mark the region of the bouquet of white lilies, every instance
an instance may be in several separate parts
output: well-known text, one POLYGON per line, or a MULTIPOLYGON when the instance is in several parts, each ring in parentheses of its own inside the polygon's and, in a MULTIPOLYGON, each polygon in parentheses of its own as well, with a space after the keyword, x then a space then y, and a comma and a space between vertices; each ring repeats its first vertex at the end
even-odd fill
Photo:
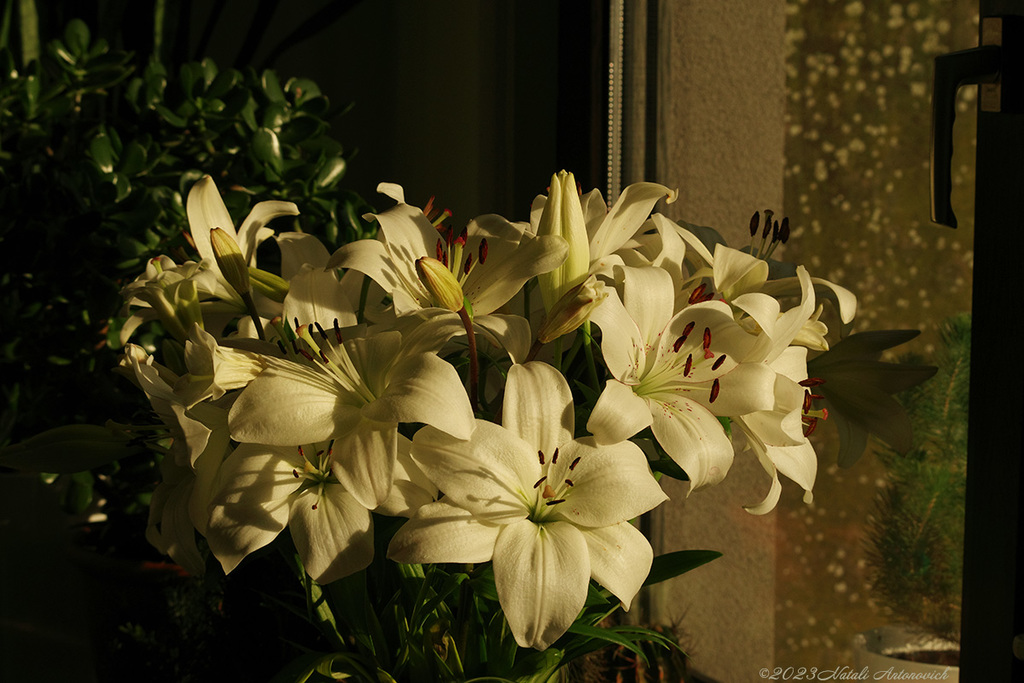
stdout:
POLYGON ((620 606, 627 611, 642 586, 680 574, 717 554, 693 550, 659 557, 632 521, 669 500, 658 483, 662 475, 690 480, 690 491, 723 481, 736 453, 751 453, 765 469, 767 494, 749 501, 754 515, 772 511, 780 497, 782 473, 811 496, 818 460, 807 436, 827 413, 817 388, 825 378, 808 375, 808 353, 828 350, 820 302, 831 301, 842 324, 851 322, 857 301, 849 291, 770 258, 789 233, 788 221, 753 215, 749 249, 729 249, 711 229, 680 224, 651 211, 675 192, 649 181, 628 186, 609 209, 598 190, 581 194, 572 175, 561 171, 533 203, 529 223, 488 214, 454 226, 449 212, 411 206, 397 184, 379 185, 395 205, 374 216, 380 233, 329 253, 316 237, 297 230, 274 235, 267 222, 300 214, 294 203, 259 202, 237 230, 211 177, 198 181, 186 199, 191 238, 200 259, 180 264, 162 256, 124 290, 127 317, 122 342, 146 321, 159 321, 169 338, 160 352, 127 343, 121 369, 143 389, 164 425, 162 482, 153 496, 147 538, 191 574, 202 574, 211 555, 228 574, 252 554, 270 545, 282 551, 306 591, 304 609, 323 637, 275 680, 303 681, 322 676, 374 680, 556 680, 571 659, 612 643, 641 653, 639 642, 675 646, 661 633, 629 624, 599 625, 620 606), (279 273, 256 264, 257 247, 273 236, 280 250, 279 273))

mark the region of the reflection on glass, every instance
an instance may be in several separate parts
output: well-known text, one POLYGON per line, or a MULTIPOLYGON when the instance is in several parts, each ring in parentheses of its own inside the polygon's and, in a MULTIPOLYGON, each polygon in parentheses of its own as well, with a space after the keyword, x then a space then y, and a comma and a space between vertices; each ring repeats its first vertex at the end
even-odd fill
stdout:
MULTIPOLYGON (((928 1, 914 2, 818 2, 791 0, 787 3, 787 94, 785 204, 794 226, 793 251, 804 254, 813 274, 843 283, 855 290, 862 305, 856 322, 861 329, 921 329, 921 337, 895 350, 896 355, 913 352, 932 364, 958 350, 955 332, 945 344, 941 331, 946 320, 971 310, 974 89, 963 89, 958 104, 953 163, 954 202, 962 226, 955 232, 928 222, 928 162, 932 61, 936 55, 977 45, 977 3, 928 1)), ((867 519, 880 513, 877 501, 897 463, 905 478, 909 468, 893 454, 875 447, 851 469, 840 469, 829 455, 822 458, 813 506, 805 506, 791 489, 780 504, 777 577, 776 664, 828 668, 854 663, 849 645, 857 632, 911 618, 893 613, 880 590, 873 590, 867 519)), ((914 495, 932 497, 934 515, 950 515, 962 532, 962 461, 951 455, 919 455, 919 461, 947 458, 947 465, 916 476, 946 476, 943 482, 922 483, 914 495)), ((950 567, 930 566, 936 582, 958 582, 959 538, 922 540, 935 527, 922 523, 921 548, 943 548, 932 556, 949 560, 950 567)), ((917 397, 918 442, 929 444, 950 436, 936 433, 934 396, 917 397)), ((929 608, 947 636, 955 639, 959 607, 945 598, 929 608)), ((933 381, 961 386, 946 367, 933 381)), ((822 446, 818 453, 834 453, 836 447, 822 446)))

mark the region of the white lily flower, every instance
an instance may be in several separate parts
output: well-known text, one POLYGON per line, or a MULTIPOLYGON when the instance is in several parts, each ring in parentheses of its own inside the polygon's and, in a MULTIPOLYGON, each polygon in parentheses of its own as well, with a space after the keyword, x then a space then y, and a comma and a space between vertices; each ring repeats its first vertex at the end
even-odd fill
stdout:
POLYGON ((190 190, 186 205, 192 239, 206 269, 213 273, 218 284, 217 291, 211 293, 220 299, 234 303, 241 309, 246 308, 240 297, 223 274, 217 262, 211 238, 211 231, 216 228, 223 230, 237 245, 247 266, 254 266, 256 262, 256 250, 260 243, 273 235, 273 230, 264 226, 275 218, 288 215, 298 215, 299 211, 294 203, 281 201, 267 201, 256 203, 237 231, 217 188, 211 176, 203 176, 190 190))
POLYGON ((393 297, 396 314, 402 315, 425 308, 457 320, 451 312, 439 307, 417 273, 416 262, 423 258, 435 259, 446 265, 460 286, 472 312, 474 325, 480 328, 490 341, 502 345, 517 361, 526 356, 531 339, 529 323, 521 317, 494 313, 517 293, 528 279, 555 267, 565 259, 567 247, 561 237, 537 236, 527 231, 525 225, 512 223, 496 215, 485 215, 472 220, 460 234, 441 233, 419 208, 406 204, 402 187, 389 183, 381 183, 377 190, 397 200, 396 206, 375 216, 381 226, 377 240, 360 240, 343 246, 330 258, 329 268, 350 268, 367 275, 393 297))
POLYGON ((571 273, 567 273, 550 303, 545 299, 547 309, 566 291, 589 274, 611 275, 613 265, 622 265, 622 257, 615 255, 641 230, 658 201, 664 198, 670 204, 677 198, 677 192, 657 183, 645 182, 631 184, 624 189, 612 207, 608 209, 599 191, 595 189, 581 197, 578 193, 571 175, 564 172, 552 177, 552 194, 549 198, 542 195, 535 198, 531 210, 531 229, 541 235, 546 230, 559 229, 570 242, 571 273), (561 221, 545 219, 545 208, 550 200, 556 202, 561 221))
POLYGON ((184 349, 184 359, 189 372, 176 383, 175 390, 185 405, 191 407, 206 399, 218 400, 228 391, 243 388, 266 367, 265 361, 256 353, 221 345, 214 337, 196 324, 192 328, 184 349))
POLYGON ((220 467, 230 448, 226 407, 208 401, 187 407, 172 387, 181 380, 169 370, 157 364, 140 346, 127 345, 120 369, 141 387, 149 399, 154 411, 169 428, 172 438, 171 452, 161 462, 162 480, 152 495, 146 539, 161 552, 168 555, 192 575, 201 575, 205 570, 205 564, 196 544, 195 531, 206 533, 209 519, 209 507, 217 484, 220 467))
POLYGON ((340 327, 328 332, 318 325, 316 332, 302 325, 294 350, 297 361, 266 357, 267 368, 243 390, 231 409, 229 420, 232 438, 240 442, 294 447, 309 443, 334 441, 332 465, 335 476, 364 507, 374 508, 386 499, 391 489, 397 449, 398 422, 422 422, 460 438, 468 438, 474 427, 473 415, 466 393, 454 368, 431 352, 405 351, 402 336, 398 331, 383 332, 369 337, 343 340, 340 327))
POLYGON ((393 538, 388 556, 400 562, 493 562, 498 597, 514 637, 521 646, 545 649, 566 632, 584 605, 591 577, 618 597, 627 610, 650 570, 654 554, 646 538, 627 521, 667 500, 651 474, 642 451, 634 443, 599 444, 590 438, 574 439, 574 414, 570 389, 561 374, 542 362, 515 365, 509 370, 501 426, 481 420, 469 440, 460 440, 428 426, 415 435, 412 456, 432 481, 442 484, 446 498, 424 506, 393 538))
POLYGON ((744 507, 753 514, 764 514, 774 509, 781 495, 780 472, 805 489, 804 502, 809 503, 814 499, 811 493, 817 472, 817 456, 812 445, 805 434, 804 420, 808 410, 805 400, 807 393, 807 348, 792 346, 783 350, 768 366, 776 373, 775 388, 775 406, 770 410, 758 411, 733 418, 733 425, 745 434, 747 447, 753 453, 772 480, 768 493, 760 503, 744 507))
POLYGON ((624 280, 623 300, 613 292, 590 316, 602 331, 602 352, 612 377, 598 400, 587 426, 601 444, 626 440, 649 425, 661 447, 690 476, 691 490, 723 480, 733 460, 733 447, 718 418, 774 408, 774 373, 762 362, 743 362, 757 341, 734 321, 731 307, 719 301, 709 301, 689 306, 676 313, 674 308, 675 294, 670 274, 662 269, 621 267, 624 280))

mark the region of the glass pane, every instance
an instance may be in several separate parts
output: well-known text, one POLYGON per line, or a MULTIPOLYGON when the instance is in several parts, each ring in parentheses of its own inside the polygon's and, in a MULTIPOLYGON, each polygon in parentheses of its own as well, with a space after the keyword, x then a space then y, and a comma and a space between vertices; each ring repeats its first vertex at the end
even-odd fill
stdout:
MULTIPOLYGON (((921 337, 895 349, 892 358, 912 352, 931 364, 946 349, 940 330, 947 318, 970 311, 973 225, 973 140, 976 88, 962 88, 957 110, 953 201, 961 226, 956 232, 928 221, 930 105, 933 57, 978 44, 977 3, 932 0, 916 2, 819 2, 788 0, 786 32, 787 93, 785 207, 797 228, 791 248, 814 274, 852 288, 861 302, 854 329, 920 329, 921 337)), ((815 504, 806 507, 793 489, 786 490, 778 511, 776 665, 827 669, 856 664, 849 646, 856 633, 887 624, 931 619, 939 630, 959 627, 959 571, 964 457, 917 455, 926 462, 907 475, 906 463, 873 443, 858 463, 847 470, 835 465, 836 445, 825 430, 819 450, 821 466, 815 489, 815 504), (884 514, 878 500, 897 469, 914 480, 900 491, 936 491, 935 477, 944 476, 945 491, 958 491, 960 495, 923 497, 923 513, 902 520, 905 542, 898 548, 887 542, 884 562, 871 562, 870 518, 891 530, 894 517, 884 514), (882 565, 906 561, 893 582, 906 589, 929 585, 930 597, 888 599, 872 583, 882 565), (929 538, 938 520, 947 518, 951 547, 940 537, 929 538), (943 576, 956 583, 952 599, 938 589, 943 576), (890 605, 916 603, 916 616, 890 605), (903 549, 913 549, 915 557, 900 559, 903 549), (904 527, 917 523, 917 538, 904 527)), ((918 443, 931 432, 918 428, 918 443)), ((966 381, 952 380, 966 391, 966 381)))

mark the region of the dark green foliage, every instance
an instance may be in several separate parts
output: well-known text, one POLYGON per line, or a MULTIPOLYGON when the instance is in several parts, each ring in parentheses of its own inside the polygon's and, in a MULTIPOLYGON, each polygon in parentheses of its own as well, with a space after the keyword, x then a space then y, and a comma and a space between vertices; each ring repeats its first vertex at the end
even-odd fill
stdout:
POLYGON ((869 531, 869 560, 872 569, 874 591, 899 619, 955 641, 959 639, 967 432, 970 346, 970 315, 964 315, 948 320, 942 334, 944 346, 935 377, 900 396, 913 426, 914 441, 912 449, 903 456, 889 449, 880 455, 889 470, 889 483, 879 496, 876 514, 869 531))
MULTIPOLYGON (((214 177, 236 222, 241 220, 255 200, 278 199, 296 202, 300 209, 298 228, 317 233, 330 248, 365 234, 369 226, 359 217, 369 208, 359 197, 338 187, 348 162, 339 144, 328 135, 327 100, 312 81, 293 78, 282 84, 273 71, 219 69, 209 60, 169 67, 155 61, 136 65, 132 54, 110 49, 106 40, 94 38, 85 24, 75 19, 64 31, 63 39, 49 42, 38 60, 21 66, 6 48, 0 50, 0 232, 0 364, 5 399, 0 420, 0 446, 57 425, 101 421, 113 414, 130 414, 134 395, 108 372, 116 364, 119 290, 142 271, 148 259, 165 252, 180 262, 194 256, 183 233, 188 228, 183 202, 192 183, 207 173, 214 177)), ((140 334, 138 342, 150 346, 154 340, 140 334)))

